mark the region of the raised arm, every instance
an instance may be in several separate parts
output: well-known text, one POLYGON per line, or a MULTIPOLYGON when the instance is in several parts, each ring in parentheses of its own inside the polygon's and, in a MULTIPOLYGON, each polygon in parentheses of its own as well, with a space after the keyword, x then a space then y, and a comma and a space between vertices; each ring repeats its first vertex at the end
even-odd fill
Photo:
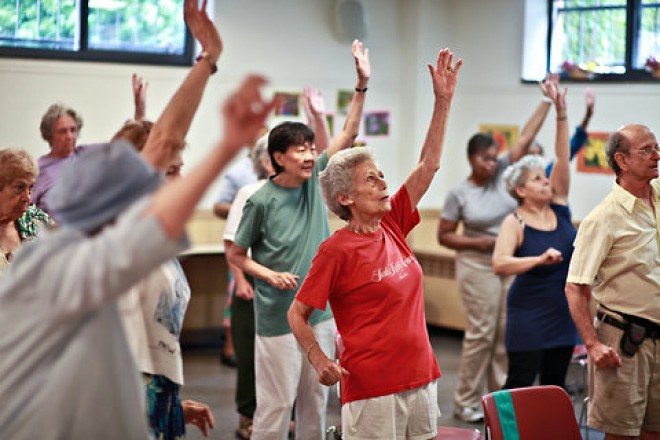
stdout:
POLYGON ((544 98, 524 126, 519 137, 509 150, 509 155, 512 164, 527 154, 529 148, 533 141, 536 137, 547 115, 551 105, 551 100, 547 98, 547 86, 550 84, 558 84, 558 76, 555 74, 548 74, 545 81, 539 84, 544 96, 544 98))
POLYGON ((173 151, 183 145, 185 137, 190 127, 193 117, 197 110, 210 75, 214 72, 216 63, 223 49, 223 44, 218 31, 209 17, 206 11, 207 0, 203 0, 199 9, 197 0, 184 0, 184 15, 187 26, 202 47, 205 57, 194 65, 175 94, 170 101, 154 126, 141 153, 155 168, 163 168, 171 158, 173 151))
POLYGON ((132 76, 132 87, 134 102, 134 120, 139 121, 143 120, 146 116, 146 99, 148 84, 142 77, 134 73, 132 76))
POLYGON ((260 93, 260 87, 266 83, 265 79, 259 76, 249 76, 240 87, 228 100, 223 107, 224 124, 223 137, 217 145, 200 164, 195 167, 189 174, 162 187, 154 196, 150 206, 147 210, 147 215, 154 215, 160 223, 168 237, 177 238, 181 236, 187 222, 207 188, 224 168, 243 147, 246 142, 254 138, 263 125, 269 112, 273 109, 276 103, 272 101, 267 102, 262 99, 260 93), (171 202, 176 199, 176 203, 171 202))
POLYGON ((556 126, 555 151, 555 157, 554 166, 550 174, 550 182, 553 193, 552 200, 556 203, 565 205, 568 201, 568 194, 570 183, 570 174, 569 165, 570 159, 569 136, 566 103, 566 97, 567 89, 560 91, 557 84, 551 84, 548 88, 548 96, 552 99, 555 106, 557 119, 556 126))
POLYGON ((330 143, 330 136, 327 121, 325 117, 325 104, 322 93, 318 90, 310 86, 303 89, 303 107, 305 111, 308 125, 311 127, 315 135, 315 145, 317 153, 320 154, 327 149, 330 143))
POLYGON ((454 66, 454 54, 448 49, 443 49, 438 55, 435 68, 431 63, 427 65, 432 79, 434 98, 434 105, 430 123, 422 149, 419 162, 404 183, 409 194, 411 204, 413 208, 417 206, 418 202, 428 189, 433 178, 440 165, 440 160, 446 129, 447 120, 462 60, 458 60, 454 66))
POLYGON ((369 49, 363 49, 362 44, 359 40, 355 40, 352 45, 352 53, 354 58, 358 79, 356 86, 356 90, 352 97, 346 120, 342 129, 330 144, 327 150, 328 157, 330 157, 340 150, 350 147, 358 135, 368 83, 370 76, 369 49))

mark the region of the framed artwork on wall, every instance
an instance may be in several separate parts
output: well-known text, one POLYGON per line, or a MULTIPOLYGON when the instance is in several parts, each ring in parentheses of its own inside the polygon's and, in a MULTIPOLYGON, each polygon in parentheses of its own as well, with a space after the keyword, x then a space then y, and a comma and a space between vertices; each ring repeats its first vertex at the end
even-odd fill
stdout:
POLYGON ((519 137, 519 127, 515 125, 483 124, 479 124, 479 131, 482 133, 490 134, 498 146, 498 151, 500 154, 508 150, 519 137))
POLYGON ((605 144, 610 135, 608 132, 589 132, 587 143, 578 153, 575 158, 577 171, 583 173, 607 174, 612 175, 614 174, 608 163, 605 151, 605 144))
POLYGON ((299 103, 301 95, 299 93, 283 92, 275 92, 273 97, 281 99, 281 103, 274 109, 274 114, 278 116, 297 116, 300 114, 299 103))

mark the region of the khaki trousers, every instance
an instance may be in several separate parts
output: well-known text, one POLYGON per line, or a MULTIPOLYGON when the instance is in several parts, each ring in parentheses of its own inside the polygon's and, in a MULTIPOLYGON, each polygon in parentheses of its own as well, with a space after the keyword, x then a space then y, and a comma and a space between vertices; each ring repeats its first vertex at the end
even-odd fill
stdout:
POLYGON ((495 275, 492 268, 492 255, 474 252, 458 252, 456 258, 456 277, 466 313, 467 325, 464 336, 458 374, 458 382, 455 394, 455 405, 458 410, 466 407, 481 408, 480 398, 484 393, 484 382, 487 381, 487 392, 501 389, 506 379, 507 367, 507 357, 504 343, 505 329, 505 304, 508 288, 514 277, 495 275))

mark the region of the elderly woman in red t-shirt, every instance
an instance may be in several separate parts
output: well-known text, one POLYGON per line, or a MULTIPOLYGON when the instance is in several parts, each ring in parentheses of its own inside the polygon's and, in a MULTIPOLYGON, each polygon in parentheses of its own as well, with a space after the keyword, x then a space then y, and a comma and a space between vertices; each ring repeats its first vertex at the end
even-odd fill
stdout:
POLYGON ((420 220, 416 206, 428 188, 439 166, 447 118, 461 62, 453 63, 454 54, 446 48, 439 53, 436 66, 429 65, 435 99, 431 121, 419 162, 400 189, 390 198, 387 185, 370 149, 354 148, 338 153, 331 158, 320 178, 323 195, 330 209, 348 223, 320 246, 309 273, 289 311, 288 318, 294 335, 318 374, 320 383, 330 386, 342 379, 342 425, 345 438, 433 438, 436 434, 437 416, 436 379, 441 375, 429 341, 424 318, 423 279, 421 268, 406 241, 406 236, 420 220), (323 309, 329 300, 345 349, 340 357, 341 367, 324 355, 307 320, 315 308, 323 309))

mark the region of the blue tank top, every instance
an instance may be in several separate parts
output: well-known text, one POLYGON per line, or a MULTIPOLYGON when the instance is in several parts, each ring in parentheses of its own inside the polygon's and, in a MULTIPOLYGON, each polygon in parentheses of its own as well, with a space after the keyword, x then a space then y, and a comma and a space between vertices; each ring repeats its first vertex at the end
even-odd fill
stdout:
POLYGON ((570 211, 567 206, 551 204, 551 209, 555 212, 557 219, 557 227, 551 231, 544 231, 525 225, 523 242, 513 255, 519 257, 538 256, 550 247, 553 247, 561 252, 563 259, 561 263, 538 266, 524 273, 517 275, 510 287, 507 298, 506 336, 505 340, 507 351, 513 352, 537 350, 576 344, 577 332, 569 311, 564 289, 576 234, 576 228, 572 225, 570 211))

